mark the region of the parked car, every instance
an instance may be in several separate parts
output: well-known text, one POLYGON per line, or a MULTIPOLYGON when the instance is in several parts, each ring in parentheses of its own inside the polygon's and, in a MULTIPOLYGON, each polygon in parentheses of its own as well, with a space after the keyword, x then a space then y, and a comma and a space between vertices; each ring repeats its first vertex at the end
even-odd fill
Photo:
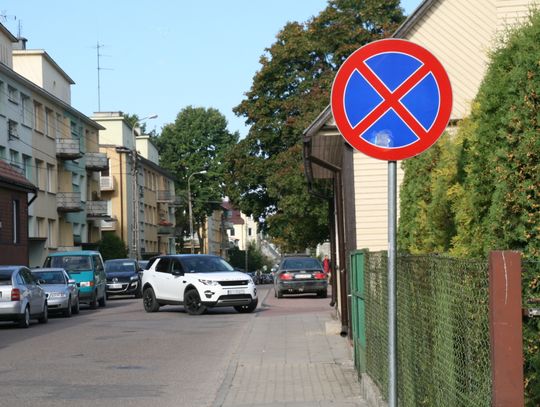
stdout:
POLYGON ((106 307, 106 277, 103 262, 101 255, 98 251, 74 251, 70 252, 62 252, 52 253, 46 258, 43 268, 62 268, 66 270, 71 278, 75 280, 79 289, 79 302, 86 303, 93 309, 97 308, 98 302, 101 307, 106 307))
POLYGON ((133 295, 137 298, 142 298, 142 289, 139 263, 133 259, 115 259, 105 261, 105 271, 107 279, 107 295, 133 295))
POLYGON ((66 317, 70 317, 74 314, 78 314, 80 309, 79 296, 79 289, 76 284, 75 280, 71 279, 65 270, 60 268, 39 268, 32 270, 32 273, 46 293, 48 309, 49 313, 54 312, 62 313, 66 317))
POLYGON ((327 278, 320 261, 316 258, 303 256, 288 256, 283 258, 277 271, 274 276, 274 292, 276 297, 282 298, 284 294, 315 293, 320 297, 326 298, 328 285, 327 278))
POLYGON ((143 299, 144 309, 148 312, 157 312, 161 306, 170 304, 183 305, 186 311, 191 315, 199 315, 205 312, 209 307, 234 307, 238 312, 245 313, 253 312, 256 308, 258 303, 256 287, 251 277, 246 274, 234 270, 225 260, 218 256, 196 254, 198 255, 172 255, 160 256, 151 260, 148 270, 144 271, 142 280, 143 286, 143 299))
POLYGON ((25 328, 29 327, 31 319, 37 319, 41 323, 48 323, 48 313, 46 293, 32 274, 29 268, 22 266, 0 266, 0 321, 15 321, 20 327, 25 328))

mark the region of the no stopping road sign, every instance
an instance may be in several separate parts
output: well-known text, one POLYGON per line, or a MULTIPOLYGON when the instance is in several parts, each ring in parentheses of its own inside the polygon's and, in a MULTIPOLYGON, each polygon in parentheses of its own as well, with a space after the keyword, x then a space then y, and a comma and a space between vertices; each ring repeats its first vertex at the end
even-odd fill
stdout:
POLYGON ((374 158, 391 161, 405 159, 419 154, 435 143, 447 126, 452 106, 452 93, 449 78, 441 63, 426 49, 414 43, 399 39, 387 39, 370 43, 355 51, 342 65, 337 73, 332 87, 331 106, 336 125, 343 136, 354 148, 374 158))

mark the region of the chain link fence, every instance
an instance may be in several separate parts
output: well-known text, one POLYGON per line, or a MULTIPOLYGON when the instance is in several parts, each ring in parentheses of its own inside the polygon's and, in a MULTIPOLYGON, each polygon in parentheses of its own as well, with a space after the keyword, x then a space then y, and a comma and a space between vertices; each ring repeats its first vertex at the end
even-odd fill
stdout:
MULTIPOLYGON (((540 405, 540 354, 539 350, 540 344, 540 317, 536 316, 532 317, 525 317, 523 321, 523 337, 525 402, 528 407, 535 407, 540 405)), ((540 309, 540 261, 524 260, 522 263, 522 284, 523 290, 522 295, 523 307, 526 309, 540 309)))
MULTIPOLYGON (((398 256, 397 265, 398 377, 398 397, 400 406, 427 406, 462 407, 491 406, 490 343, 488 313, 488 261, 461 260, 440 256, 398 256)), ((365 275, 366 317, 366 365, 367 371, 386 397, 388 384, 387 317, 387 252, 367 253, 365 275)))

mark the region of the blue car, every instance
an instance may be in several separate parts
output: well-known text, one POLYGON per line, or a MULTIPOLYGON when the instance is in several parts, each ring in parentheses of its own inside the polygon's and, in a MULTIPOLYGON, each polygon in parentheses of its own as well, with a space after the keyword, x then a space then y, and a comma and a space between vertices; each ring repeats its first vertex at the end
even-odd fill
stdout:
POLYGON ((103 261, 101 255, 98 251, 74 251, 70 252, 60 252, 51 254, 45 259, 44 268, 63 268, 76 283, 79 288, 79 302, 88 304, 93 309, 97 308, 98 303, 101 307, 106 307, 106 278, 103 261))

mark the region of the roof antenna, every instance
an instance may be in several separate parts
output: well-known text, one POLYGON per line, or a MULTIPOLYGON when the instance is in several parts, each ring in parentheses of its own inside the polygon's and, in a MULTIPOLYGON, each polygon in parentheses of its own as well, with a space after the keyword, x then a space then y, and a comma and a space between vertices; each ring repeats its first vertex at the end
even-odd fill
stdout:
POLYGON ((104 45, 99 43, 99 39, 97 42, 96 48, 97 56, 97 82, 98 104, 98 112, 101 112, 101 87, 100 82, 101 70, 113 70, 109 68, 105 68, 101 67, 100 62, 100 57, 104 56, 106 56, 100 53, 100 48, 104 48, 104 45))

